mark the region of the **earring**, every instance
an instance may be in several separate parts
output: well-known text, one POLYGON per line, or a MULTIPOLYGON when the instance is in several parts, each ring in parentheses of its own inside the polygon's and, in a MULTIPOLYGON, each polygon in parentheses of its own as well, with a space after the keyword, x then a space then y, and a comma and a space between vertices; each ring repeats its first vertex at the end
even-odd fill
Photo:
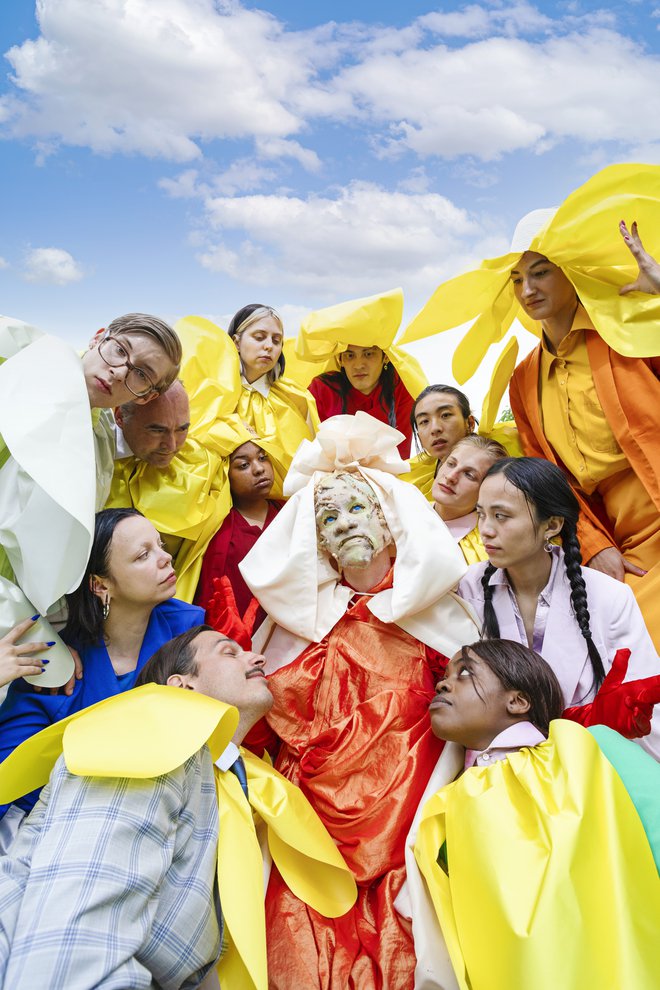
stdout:
POLYGON ((389 361, 385 361, 383 366, 383 370, 387 370, 389 366, 389 361))
POLYGON ((553 549, 553 545, 550 541, 550 539, 546 538, 544 545, 544 550, 548 553, 552 553, 553 549))
POLYGON ((108 595, 106 595, 103 602, 102 609, 102 615, 104 620, 107 620, 110 610, 110 600, 108 595))

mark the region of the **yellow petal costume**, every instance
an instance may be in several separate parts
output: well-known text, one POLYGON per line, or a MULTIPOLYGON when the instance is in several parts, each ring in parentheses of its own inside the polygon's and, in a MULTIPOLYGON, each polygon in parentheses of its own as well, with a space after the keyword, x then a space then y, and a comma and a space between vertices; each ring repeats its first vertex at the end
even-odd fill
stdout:
POLYGON ((553 721, 548 741, 487 767, 472 768, 436 794, 424 805, 414 853, 433 901, 461 990, 510 990, 515 987, 539 990, 582 990, 587 987, 656 990, 660 960, 657 920, 660 915, 660 881, 647 836, 626 788, 591 734, 575 723, 553 721))
POLYGON ((178 321, 175 328, 181 340, 184 354, 181 375, 191 400, 191 420, 195 425, 195 433, 203 437, 206 445, 227 457, 227 444, 223 421, 232 414, 269 445, 268 454, 276 454, 275 479, 271 497, 281 499, 283 480, 293 455, 302 441, 313 437, 319 422, 314 401, 306 389, 287 375, 278 379, 270 386, 242 383, 239 357, 235 344, 221 328, 201 317, 191 316, 178 321))
MULTIPOLYGON (((221 905, 229 936, 227 949, 218 966, 222 990, 267 990, 263 860, 252 812, 266 824, 269 851, 282 876, 297 896, 328 917, 337 917, 349 910, 356 898, 356 885, 337 848, 301 791, 267 764, 246 751, 241 751, 247 770, 249 805, 236 775, 216 770, 219 813, 218 878, 221 905)), ((82 776, 153 778, 175 769, 206 744, 215 762, 230 741, 238 723, 237 709, 199 693, 153 684, 149 684, 101 702, 47 728, 18 747, 0 767, 0 801, 9 802, 46 783, 56 760, 63 753, 69 771, 82 776)))
MULTIPOLYGON (((621 218, 637 219, 644 236, 650 254, 660 255, 660 165, 620 164, 603 169, 569 196, 542 230, 533 237, 527 249, 544 255, 561 268, 575 288, 582 303, 601 336, 613 350, 628 357, 650 357, 658 354, 660 347, 660 296, 648 297, 637 294, 618 296, 619 289, 636 278, 637 266, 616 229, 621 218)), ((522 252, 517 251, 483 262, 480 268, 443 283, 407 328, 401 338, 402 343, 424 338, 476 319, 455 351, 452 372, 458 382, 463 383, 474 374, 490 346, 503 338, 515 317, 536 336, 540 336, 540 325, 525 315, 515 298, 509 274, 522 252)))
POLYGON ((338 355, 352 345, 363 347, 379 346, 398 373, 410 395, 414 398, 429 383, 418 361, 403 349, 393 344, 399 329, 403 312, 403 293, 401 289, 395 289, 386 293, 345 302, 312 312, 304 319, 294 347, 289 341, 286 349, 287 371, 300 384, 306 387, 313 378, 325 372, 340 370, 338 355))

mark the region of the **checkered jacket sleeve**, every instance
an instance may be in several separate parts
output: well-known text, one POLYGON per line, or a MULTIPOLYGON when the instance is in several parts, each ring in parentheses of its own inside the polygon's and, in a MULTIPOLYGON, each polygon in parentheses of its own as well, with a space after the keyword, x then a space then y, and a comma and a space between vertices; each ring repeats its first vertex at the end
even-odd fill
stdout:
POLYGON ((0 858, 0 986, 20 990, 62 990, 163 988, 173 990, 196 987, 216 961, 220 951, 222 933, 217 898, 216 869, 218 818, 212 763, 207 749, 202 749, 172 773, 150 780, 83 778, 71 775, 60 757, 36 807, 23 824, 7 856, 0 858))

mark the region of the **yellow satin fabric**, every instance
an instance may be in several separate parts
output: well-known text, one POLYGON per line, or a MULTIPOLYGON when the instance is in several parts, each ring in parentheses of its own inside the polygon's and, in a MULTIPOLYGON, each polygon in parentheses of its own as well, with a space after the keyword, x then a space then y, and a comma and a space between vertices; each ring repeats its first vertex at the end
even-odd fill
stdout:
MULTIPOLYGON (((603 169, 570 195, 545 227, 530 243, 529 250, 541 253, 561 268, 574 286, 581 301, 604 340, 617 352, 630 357, 657 356, 660 342, 660 297, 637 294, 619 296, 618 289, 636 278, 637 266, 618 232, 620 218, 638 221, 648 251, 656 257, 660 254, 660 165, 622 164, 603 169)), ((434 335, 477 318, 456 349, 453 360, 453 375, 462 384, 474 374, 491 344, 501 341, 515 317, 530 331, 540 337, 540 324, 526 316, 515 299, 510 273, 521 252, 513 252, 484 262, 478 270, 463 274, 442 284, 403 333, 400 344, 434 335)))
POLYGON ((458 541, 461 550, 468 565, 486 561, 489 559, 484 547, 479 532, 477 525, 473 529, 458 541))
POLYGON ((267 825, 269 849, 274 862, 287 885, 294 894, 324 916, 334 918, 342 915, 352 907, 358 894, 355 881, 331 838, 302 792, 266 763, 241 749, 247 773, 249 804, 234 773, 216 773, 220 822, 219 827, 218 875, 222 909, 228 935, 228 946, 217 967, 222 990, 268 990, 262 856, 255 829, 253 813, 267 825))
POLYGON ((9 803, 46 783, 57 759, 63 752, 67 767, 72 773, 83 776, 146 778, 156 777, 173 770, 207 743, 214 761, 226 747, 237 727, 239 714, 235 708, 207 696, 162 685, 148 684, 97 703, 58 722, 31 737, 14 750, 0 766, 0 803, 9 803))
POLYGON ((295 345, 286 348, 287 375, 306 388, 314 377, 326 372, 339 370, 338 355, 352 345, 363 347, 377 346, 383 350, 399 375, 409 394, 414 398, 428 385, 428 380, 418 361, 401 347, 394 345, 394 339, 399 328, 403 312, 403 293, 400 288, 382 294, 341 303, 310 313, 303 321, 295 345))
POLYGON ((116 460, 111 492, 105 507, 134 507, 144 514, 162 535, 173 560, 177 575, 177 598, 192 603, 199 578, 203 556, 210 540, 222 524, 232 505, 225 465, 221 457, 196 439, 190 438, 164 470, 132 457, 116 460))
POLYGON ((657 937, 657 920, 660 915, 660 880, 645 832, 625 787, 591 735, 578 725, 560 720, 552 723, 549 740, 537 747, 522 750, 489 767, 471 769, 432 797, 425 806, 414 852, 438 915, 461 990, 505 990, 532 987, 536 990, 582 990, 586 987, 633 987, 637 990, 655 990, 660 970, 660 941, 657 937), (436 861, 445 841, 448 875, 436 861))
POLYGON ((410 458, 409 462, 411 472, 398 476, 404 481, 414 484, 422 493, 429 502, 433 503, 432 490, 437 463, 437 459, 428 455, 425 451, 410 458))
POLYGON ((309 392, 287 376, 278 379, 270 388, 267 398, 241 382, 240 362, 235 344, 221 328, 201 317, 190 316, 178 321, 175 328, 181 340, 184 353, 181 376, 190 397, 191 415, 195 435, 222 457, 226 457, 243 442, 250 439, 258 443, 262 441, 273 462, 276 480, 269 496, 281 499, 283 481, 293 456, 303 439, 312 439, 319 425, 315 401, 309 392))

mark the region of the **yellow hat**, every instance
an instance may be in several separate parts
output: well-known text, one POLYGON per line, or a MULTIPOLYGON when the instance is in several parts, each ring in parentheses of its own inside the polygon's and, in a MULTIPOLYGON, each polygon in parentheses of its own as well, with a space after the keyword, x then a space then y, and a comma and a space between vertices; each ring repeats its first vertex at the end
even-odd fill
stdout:
MULTIPOLYGON (((636 278, 637 266, 617 230, 620 219, 637 220, 651 255, 660 254, 660 165, 622 164, 605 168, 572 193, 529 242, 526 248, 544 255, 561 268, 575 288, 596 329, 611 348, 628 357, 647 357, 659 354, 660 296, 619 295, 619 288, 636 278)), ((439 333, 477 318, 455 351, 452 372, 459 383, 467 381, 476 371, 491 344, 503 339, 515 317, 534 334, 540 337, 540 325, 526 316, 515 298, 509 272, 522 253, 519 237, 516 250, 500 257, 484 261, 480 268, 443 283, 407 328, 400 341, 409 342, 439 333)))
POLYGON ((398 373, 409 393, 414 397, 429 383, 418 361, 404 350, 393 343, 401 322, 403 311, 403 291, 398 288, 385 293, 349 301, 311 312, 303 321, 294 346, 285 346, 288 375, 306 388, 312 379, 325 372, 340 370, 338 356, 351 345, 362 347, 379 346, 398 373))

